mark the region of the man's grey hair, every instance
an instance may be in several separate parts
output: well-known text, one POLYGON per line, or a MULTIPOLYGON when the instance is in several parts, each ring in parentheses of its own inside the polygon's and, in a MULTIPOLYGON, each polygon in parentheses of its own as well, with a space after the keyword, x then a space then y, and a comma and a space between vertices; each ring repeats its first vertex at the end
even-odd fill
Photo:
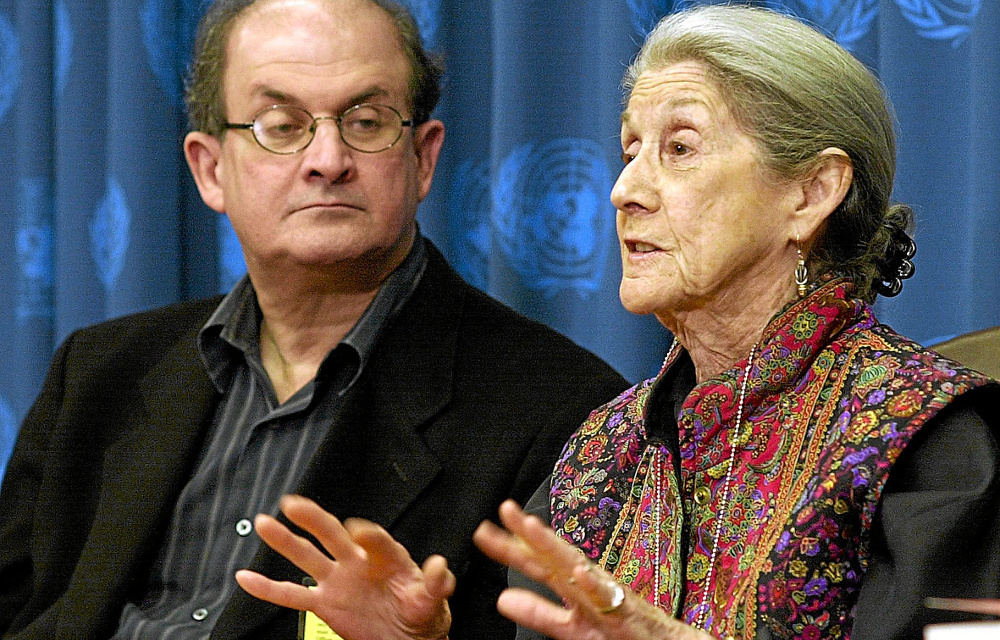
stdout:
MULTIPOLYGON (((193 59, 188 71, 185 86, 185 98, 190 128, 219 137, 223 136, 226 119, 222 82, 226 62, 225 57, 228 40, 235 19, 259 0, 216 0, 209 8, 200 22, 196 33, 193 59)), ((393 0, 367 0, 385 11, 392 19, 397 29, 402 47, 411 67, 409 105, 412 110, 412 117, 418 124, 428 121, 440 98, 443 65, 440 59, 425 49, 415 20, 404 6, 393 0)))

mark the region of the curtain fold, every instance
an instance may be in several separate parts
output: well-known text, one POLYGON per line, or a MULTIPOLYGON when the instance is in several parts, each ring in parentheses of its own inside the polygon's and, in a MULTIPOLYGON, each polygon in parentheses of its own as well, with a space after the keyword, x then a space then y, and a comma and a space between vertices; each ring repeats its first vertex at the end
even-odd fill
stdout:
MULTIPOLYGON (((0 449, 0 475, 19 425, 38 390, 55 346, 74 329, 119 315, 227 290, 245 269, 228 221, 202 205, 180 151, 187 121, 182 106, 182 83, 196 24, 208 0, 0 0, 0 131, 7 143, 0 146, 0 323, 0 449)), ((687 0, 407 0, 431 47, 443 54, 448 69, 444 97, 437 113, 447 124, 447 137, 434 186, 418 217, 422 228, 470 282, 527 314, 547 323, 608 360, 635 382, 656 372, 672 337, 653 318, 632 316, 621 308, 617 294, 621 266, 609 191, 619 171, 620 77, 648 30, 664 14, 695 3, 687 0)), ((926 344, 1000 323, 1000 5, 976 0, 761 0, 755 3, 791 13, 833 35, 879 75, 897 108, 899 163, 895 200, 912 204, 917 214, 917 271, 898 298, 879 302, 880 317, 903 333, 926 344)))

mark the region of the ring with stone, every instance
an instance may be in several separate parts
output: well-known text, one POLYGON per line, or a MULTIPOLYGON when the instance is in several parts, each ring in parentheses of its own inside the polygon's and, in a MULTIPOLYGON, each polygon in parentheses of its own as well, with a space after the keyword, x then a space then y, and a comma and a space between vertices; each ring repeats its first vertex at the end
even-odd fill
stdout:
POLYGON ((625 599, 625 592, 623 587, 619 583, 614 583, 614 588, 612 598, 610 604, 599 611, 603 614, 608 614, 613 612, 620 608, 625 599))

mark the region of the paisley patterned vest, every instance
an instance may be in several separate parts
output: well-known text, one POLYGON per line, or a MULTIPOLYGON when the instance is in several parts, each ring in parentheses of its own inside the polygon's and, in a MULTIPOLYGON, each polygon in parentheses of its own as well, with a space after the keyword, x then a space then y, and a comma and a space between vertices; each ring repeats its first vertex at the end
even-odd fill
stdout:
POLYGON ((698 620, 705 602, 703 626, 717 636, 754 638, 761 623, 781 638, 850 638, 853 608, 868 562, 869 531, 891 466, 920 427, 960 394, 990 382, 987 378, 928 351, 877 323, 870 306, 850 297, 850 282, 831 281, 789 307, 767 325, 749 375, 744 412, 726 500, 723 496, 745 361, 694 388, 684 401, 678 419, 678 448, 647 438, 645 419, 655 384, 676 365, 681 349, 675 344, 659 375, 636 386, 592 414, 567 444, 553 474, 550 508, 555 530, 641 596, 690 624, 698 620), (720 516, 716 565, 708 568, 720 516))

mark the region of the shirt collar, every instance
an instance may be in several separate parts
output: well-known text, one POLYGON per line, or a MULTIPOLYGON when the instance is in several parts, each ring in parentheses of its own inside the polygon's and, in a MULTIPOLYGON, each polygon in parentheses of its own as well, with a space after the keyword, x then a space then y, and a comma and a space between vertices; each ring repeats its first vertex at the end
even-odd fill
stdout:
MULTIPOLYGON (((218 392, 223 393, 228 388, 230 378, 241 358, 260 362, 259 331, 261 315, 253 285, 248 276, 244 276, 224 298, 199 332, 198 349, 205 368, 218 392)), ((370 358, 380 334, 410 298, 426 270, 428 255, 424 239, 418 228, 412 248, 404 260, 386 279, 360 318, 339 343, 357 354, 357 369, 341 391, 345 391, 357 380, 370 358)), ((319 368, 317 380, 325 380, 332 349, 319 368)))

